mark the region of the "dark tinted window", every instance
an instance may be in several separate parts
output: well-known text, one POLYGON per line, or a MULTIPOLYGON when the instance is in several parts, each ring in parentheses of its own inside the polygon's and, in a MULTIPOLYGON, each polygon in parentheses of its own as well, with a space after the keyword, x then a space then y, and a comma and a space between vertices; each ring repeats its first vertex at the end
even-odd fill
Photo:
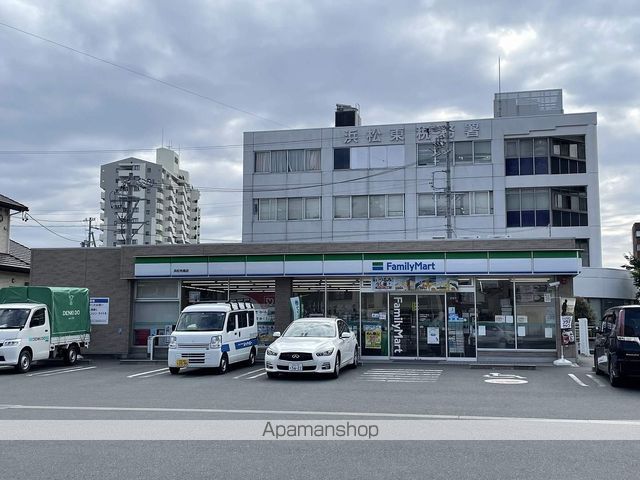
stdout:
POLYGON ((246 328, 247 326, 247 316, 246 312, 240 312, 242 313, 238 313, 238 328, 246 328))
POLYGON ((237 314, 234 313, 230 314, 228 319, 227 322, 227 332, 234 331, 236 328, 236 315, 237 314))
POLYGON ((636 337, 640 336, 640 309, 626 309, 624 312, 624 330, 623 335, 626 336, 636 337))
POLYGON ((35 312, 34 313, 31 320, 30 327, 34 327, 41 326, 45 324, 45 311, 44 309, 40 309, 35 312))
POLYGON ((350 148, 335 148, 334 151, 334 170, 343 169, 350 169, 350 148))
POLYGON ((248 321, 248 325, 253 327, 255 319, 254 318, 254 311, 249 311, 248 313, 247 311, 248 321))

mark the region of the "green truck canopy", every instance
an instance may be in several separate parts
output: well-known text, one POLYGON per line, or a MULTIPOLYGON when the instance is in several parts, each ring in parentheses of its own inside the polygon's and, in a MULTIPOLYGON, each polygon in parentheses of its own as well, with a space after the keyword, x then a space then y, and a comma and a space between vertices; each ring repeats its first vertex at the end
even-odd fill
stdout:
POLYGON ((87 288, 26 286, 24 287, 6 287, 0 289, 0 304, 9 303, 38 303, 45 304, 48 308, 51 325, 51 337, 85 334, 91 330, 89 303, 89 293, 87 288))

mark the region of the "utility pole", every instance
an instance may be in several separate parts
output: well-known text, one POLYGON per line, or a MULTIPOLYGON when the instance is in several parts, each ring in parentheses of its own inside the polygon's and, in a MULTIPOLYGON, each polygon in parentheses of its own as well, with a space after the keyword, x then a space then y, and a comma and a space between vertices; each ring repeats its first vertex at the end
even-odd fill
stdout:
POLYGON ((152 180, 136 178, 131 171, 129 175, 122 180, 123 184, 110 194, 111 208, 115 211, 115 215, 117 219, 116 226, 119 234, 123 237, 124 244, 128 245, 132 244, 133 238, 145 224, 145 222, 135 222, 133 220, 135 211, 141 199, 134 196, 134 190, 137 188, 149 189, 155 187, 152 180), (136 224, 134 229, 134 223, 136 224))
POLYGON ((133 172, 130 172, 128 181, 127 190, 127 197, 126 199, 127 205, 126 221, 125 244, 130 246, 132 238, 132 225, 133 209, 132 205, 133 189, 133 172))
POLYGON ((86 247, 90 247, 93 243, 93 247, 97 247, 96 246, 95 238, 93 234, 93 229, 97 227, 92 227, 92 222, 96 220, 96 218, 90 217, 86 218, 82 221, 88 221, 89 225, 88 224, 88 229, 87 240, 82 242, 80 246, 86 247))
MULTIPOLYGON (((454 196, 452 189, 452 159, 450 141, 450 133, 451 129, 449 121, 443 125, 439 125, 431 128, 434 133, 433 140, 433 147, 434 165, 440 164, 439 157, 445 154, 445 169, 433 172, 430 184, 434 190, 439 190, 445 197, 446 236, 447 240, 453 238, 453 227, 452 222, 453 218, 454 196), (445 187, 435 187, 436 182, 435 173, 445 173, 445 187)), ((436 200, 436 214, 438 214, 438 206, 440 202, 436 200)))
POLYGON ((449 136, 450 126, 449 122, 446 122, 445 127, 445 132, 446 140, 445 144, 446 166, 446 185, 445 189, 446 201, 446 231, 447 239, 451 239, 453 231, 452 224, 452 203, 451 178, 451 165, 452 155, 450 155, 450 147, 449 136))

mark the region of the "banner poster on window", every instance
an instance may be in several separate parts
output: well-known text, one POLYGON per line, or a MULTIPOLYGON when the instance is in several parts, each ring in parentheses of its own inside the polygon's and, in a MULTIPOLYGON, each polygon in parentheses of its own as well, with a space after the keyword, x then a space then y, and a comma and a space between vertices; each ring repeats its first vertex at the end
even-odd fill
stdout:
POLYGON ((440 331, 439 327, 427 327, 427 344, 435 345, 439 345, 440 343, 440 339, 439 337, 440 331))
POLYGON ((572 323, 573 317, 570 315, 564 315, 560 317, 560 329, 563 330, 568 329, 572 329, 572 323))
POLYGON ((445 292, 458 291, 458 284, 457 280, 441 276, 417 276, 415 279, 415 290, 445 292))
POLYGON ((299 319, 302 315, 301 316, 302 308, 302 303, 300 297, 291 297, 290 299, 292 311, 292 316, 294 321, 295 320, 299 319))
POLYGON ((576 300, 575 298, 565 297, 561 297, 561 315, 564 316, 572 316, 574 313, 576 300))
POLYGON ((365 349, 381 349, 382 334, 382 330, 380 325, 363 324, 363 326, 365 337, 365 349))
POLYGON ((415 281, 415 277, 373 277, 371 282, 373 290, 383 290, 408 291, 414 289, 415 281))
POLYGON ((575 344, 575 339, 574 332, 571 330, 563 330, 562 333, 562 344, 566 346, 575 344))

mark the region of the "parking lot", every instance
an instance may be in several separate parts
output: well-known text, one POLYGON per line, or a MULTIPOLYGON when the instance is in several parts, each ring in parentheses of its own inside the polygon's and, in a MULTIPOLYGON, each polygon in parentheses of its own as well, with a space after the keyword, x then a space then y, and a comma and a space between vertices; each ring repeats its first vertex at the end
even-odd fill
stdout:
POLYGON ((115 360, 84 360, 72 368, 53 361, 37 365, 27 374, 20 375, 7 368, 0 369, 0 387, 3 393, 0 402, 0 418, 64 418, 70 415, 82 418, 101 418, 115 414, 129 418, 169 417, 173 415, 213 418, 227 417, 242 418, 278 414, 289 416, 320 415, 424 415, 468 415, 510 417, 637 419, 637 403, 640 398, 640 384, 631 382, 623 388, 612 388, 604 377, 596 376, 589 365, 562 368, 541 366, 535 369, 481 368, 466 365, 366 363, 355 369, 345 369, 337 380, 319 376, 298 375, 269 379, 259 363, 252 367, 233 367, 226 375, 219 375, 212 369, 183 370, 179 375, 171 375, 165 365, 157 363, 121 363, 115 360), (610 408, 614 400, 617 408, 610 408))

